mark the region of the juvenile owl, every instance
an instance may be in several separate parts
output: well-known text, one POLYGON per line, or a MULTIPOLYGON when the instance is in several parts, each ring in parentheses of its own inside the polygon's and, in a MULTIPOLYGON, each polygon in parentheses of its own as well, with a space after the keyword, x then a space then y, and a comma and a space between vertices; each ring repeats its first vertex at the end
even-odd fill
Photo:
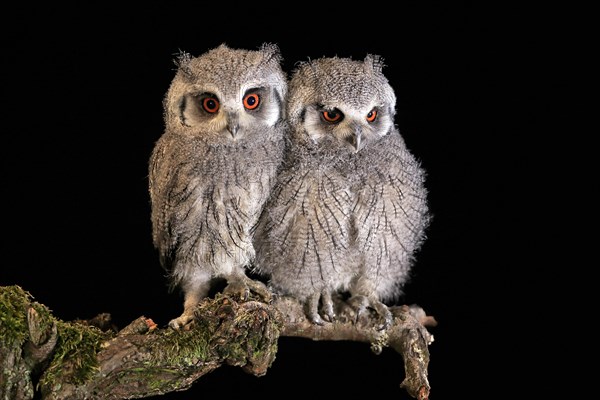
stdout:
POLYGON ((209 292, 217 281, 226 281, 225 290, 247 296, 251 290, 268 299, 269 293, 264 284, 249 278, 246 273, 255 255, 251 234, 274 182, 277 169, 281 162, 284 143, 284 105, 287 89, 287 77, 282 68, 279 48, 273 44, 263 44, 259 50, 234 49, 223 44, 197 57, 182 52, 177 61, 178 69, 163 101, 165 130, 156 143, 149 160, 149 185, 153 242, 159 253, 161 264, 167 269, 171 289, 179 287, 184 293, 183 313, 169 322, 169 326, 177 330, 192 321, 194 308, 209 292))
POLYGON ((331 297, 337 294, 349 295, 348 303, 356 317, 371 307, 381 319, 380 328, 389 326, 393 318, 386 304, 399 298, 403 285, 407 282, 416 254, 425 238, 425 232, 430 220, 424 169, 407 148, 394 122, 396 97, 392 88, 382 72, 383 65, 379 57, 370 55, 360 62, 347 58, 327 57, 299 64, 290 80, 286 114, 291 131, 286 159, 257 231, 257 270, 268 277, 274 291, 297 298, 306 304, 307 317, 317 325, 337 318, 331 297))

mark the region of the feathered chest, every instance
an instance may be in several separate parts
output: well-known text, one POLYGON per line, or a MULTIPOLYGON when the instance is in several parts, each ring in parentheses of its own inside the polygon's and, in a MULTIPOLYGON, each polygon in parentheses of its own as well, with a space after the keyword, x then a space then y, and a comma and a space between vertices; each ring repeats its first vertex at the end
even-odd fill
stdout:
POLYGON ((273 151, 268 145, 256 146, 211 146, 196 142, 185 144, 179 143, 164 151, 158 179, 164 183, 161 197, 165 203, 166 209, 173 211, 177 220, 212 220, 220 224, 227 223, 227 219, 234 219, 238 221, 254 221, 268 195, 272 185, 278 163, 277 157, 272 156, 273 151), (206 214, 212 214, 209 219, 206 214))

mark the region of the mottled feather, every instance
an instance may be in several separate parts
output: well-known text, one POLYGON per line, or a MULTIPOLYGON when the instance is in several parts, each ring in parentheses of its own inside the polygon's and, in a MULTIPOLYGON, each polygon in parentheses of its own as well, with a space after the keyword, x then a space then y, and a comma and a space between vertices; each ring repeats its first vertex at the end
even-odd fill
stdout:
POLYGON ((339 294, 351 296, 348 301, 357 316, 370 306, 382 317, 382 327, 389 326, 392 317, 385 303, 397 300, 410 276, 416 253, 422 245, 430 219, 425 184, 425 170, 408 149, 394 122, 396 96, 383 72, 382 57, 367 55, 364 60, 330 57, 299 63, 290 80, 286 113, 291 128, 285 161, 270 199, 262 216, 255 240, 257 247, 257 270, 268 277, 273 291, 294 297, 305 303, 308 318, 318 324, 336 319, 331 298, 339 294))
POLYGON ((173 328, 180 328, 192 319, 194 306, 207 295, 217 279, 226 280, 230 290, 254 290, 267 297, 269 292, 245 274, 256 256, 252 241, 253 230, 274 183, 275 176, 283 155, 285 122, 283 109, 287 90, 287 78, 281 67, 281 57, 276 45, 266 44, 257 50, 233 49, 224 44, 197 57, 182 53, 176 62, 178 69, 164 100, 165 131, 156 143, 150 158, 149 181, 153 242, 158 251, 161 263, 167 270, 171 289, 179 287, 185 295, 183 314, 169 323, 173 328))

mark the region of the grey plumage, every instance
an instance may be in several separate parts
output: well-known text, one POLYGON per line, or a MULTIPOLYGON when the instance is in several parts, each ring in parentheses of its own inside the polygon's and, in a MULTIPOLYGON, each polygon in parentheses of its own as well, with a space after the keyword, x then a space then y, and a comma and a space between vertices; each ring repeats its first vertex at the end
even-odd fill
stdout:
POLYGON ((308 318, 318 325, 336 318, 332 297, 337 294, 349 294, 348 303, 358 315, 368 307, 375 309, 382 320, 382 327, 389 326, 393 317, 385 303, 398 300, 409 277, 415 257, 425 238, 425 232, 430 220, 425 183, 425 171, 408 149, 394 122, 396 95, 382 71, 383 65, 380 57, 369 55, 359 62, 348 58, 327 57, 298 64, 290 80, 286 114, 291 131, 285 161, 256 233, 257 271, 267 276, 274 291, 297 298, 305 303, 308 318))
POLYGON ((283 144, 284 106, 287 90, 287 77, 280 67, 282 59, 278 47, 273 44, 265 44, 258 50, 234 49, 223 44, 196 58, 182 52, 177 61, 178 69, 163 101, 165 130, 154 146, 149 163, 149 185, 153 242, 159 253, 161 264, 168 270, 171 289, 180 287, 184 294, 184 310, 181 316, 170 321, 169 326, 179 329, 193 318, 193 309, 199 301, 206 297, 217 280, 224 279, 229 284, 225 289, 246 295, 252 290, 265 297, 270 296, 265 286, 246 277, 246 269, 252 262, 255 254, 251 234, 274 182, 276 171, 282 159, 283 144))

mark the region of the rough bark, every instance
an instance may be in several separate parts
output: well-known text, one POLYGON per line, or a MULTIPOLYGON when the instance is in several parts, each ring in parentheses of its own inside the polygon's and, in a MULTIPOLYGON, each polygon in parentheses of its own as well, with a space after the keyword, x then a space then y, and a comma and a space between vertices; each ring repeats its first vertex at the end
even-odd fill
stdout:
POLYGON ((224 364, 236 366, 255 376, 263 376, 274 361, 279 336, 293 336, 316 340, 343 340, 369 343, 377 355, 387 346, 401 354, 404 366, 404 379, 400 385, 413 397, 421 400, 428 399, 430 389, 427 374, 429 359, 428 347, 434 339, 426 327, 435 325, 435 320, 417 306, 391 307, 394 317, 393 325, 383 330, 375 330, 376 314, 356 315, 344 308, 343 300, 336 301, 340 317, 332 323, 314 325, 305 318, 302 306, 292 298, 278 298, 268 304, 252 299, 245 301, 226 295, 218 295, 201 303, 196 312, 196 320, 183 330, 160 329, 148 318, 141 316, 120 331, 110 323, 110 314, 102 314, 91 320, 66 322, 56 319, 45 306, 34 301, 30 293, 17 286, 0 287, 0 400, 31 400, 38 391, 40 399, 127 399, 148 397, 188 389, 197 379, 224 364))

